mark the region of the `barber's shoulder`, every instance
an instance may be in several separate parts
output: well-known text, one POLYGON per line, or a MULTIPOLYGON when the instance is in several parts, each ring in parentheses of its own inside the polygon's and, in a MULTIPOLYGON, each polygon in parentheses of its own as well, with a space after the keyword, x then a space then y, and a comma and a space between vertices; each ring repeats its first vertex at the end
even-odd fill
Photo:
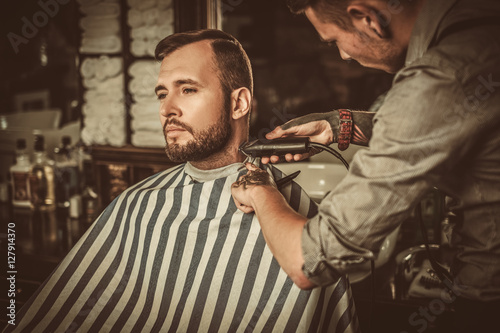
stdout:
MULTIPOLYGON (((500 67, 500 34, 484 33, 479 28, 477 29, 459 34, 455 34, 448 36, 438 43, 427 50, 422 56, 406 66, 395 76, 395 82, 401 81, 422 75, 430 74, 441 79, 447 79, 451 81, 456 81, 457 84, 465 86, 469 83, 469 80, 486 71, 490 71, 500 67)), ((500 25, 491 29, 497 29, 500 33, 500 25)))

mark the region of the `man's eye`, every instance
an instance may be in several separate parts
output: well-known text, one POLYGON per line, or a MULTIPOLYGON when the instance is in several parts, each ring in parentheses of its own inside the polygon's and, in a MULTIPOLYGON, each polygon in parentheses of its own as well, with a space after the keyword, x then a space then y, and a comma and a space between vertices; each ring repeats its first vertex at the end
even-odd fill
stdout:
POLYGON ((158 100, 160 100, 164 99, 167 95, 168 94, 162 93, 161 93, 157 95, 158 100))
POLYGON ((196 89, 188 88, 184 88, 183 91, 184 94, 191 94, 196 92, 196 89))

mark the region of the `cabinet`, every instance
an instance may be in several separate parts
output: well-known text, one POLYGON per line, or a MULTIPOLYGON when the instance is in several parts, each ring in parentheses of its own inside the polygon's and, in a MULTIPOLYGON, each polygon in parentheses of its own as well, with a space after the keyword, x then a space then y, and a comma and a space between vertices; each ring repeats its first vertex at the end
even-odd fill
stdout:
POLYGON ((168 160, 163 148, 139 148, 128 145, 120 148, 107 146, 94 146, 92 150, 93 165, 99 197, 99 206, 103 208, 107 206, 116 196, 132 185, 156 173, 176 165, 177 164, 168 160))

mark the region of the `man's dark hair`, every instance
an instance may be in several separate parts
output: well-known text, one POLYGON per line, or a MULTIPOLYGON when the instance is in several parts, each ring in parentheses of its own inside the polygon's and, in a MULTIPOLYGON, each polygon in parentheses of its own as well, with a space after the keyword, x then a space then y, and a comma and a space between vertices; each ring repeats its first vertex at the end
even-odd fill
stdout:
POLYGON ((354 27, 351 20, 347 14, 347 8, 351 0, 287 0, 288 6, 292 13, 299 14, 303 13, 308 7, 312 8, 318 16, 321 21, 326 23, 327 22, 334 23, 342 29, 348 31, 352 31, 354 27))
POLYGON ((229 96, 232 91, 239 88, 244 87, 248 88, 253 96, 253 84, 252 71, 250 61, 246 53, 238 40, 231 35, 222 31, 213 29, 205 29, 173 34, 160 41, 156 47, 155 52, 155 56, 156 60, 161 61, 167 56, 176 50, 184 46, 200 41, 209 40, 213 51, 214 64, 218 67, 218 75, 225 95, 229 96))

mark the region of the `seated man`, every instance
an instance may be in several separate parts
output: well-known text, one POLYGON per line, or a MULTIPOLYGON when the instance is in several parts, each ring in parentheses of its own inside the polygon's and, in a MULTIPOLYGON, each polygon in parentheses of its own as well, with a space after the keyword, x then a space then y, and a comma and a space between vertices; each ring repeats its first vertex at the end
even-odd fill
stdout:
MULTIPOLYGON (((6 329, 22 332, 176 332, 272 332, 354 332, 358 326, 348 282, 345 277, 329 287, 305 291, 298 289, 281 269, 266 245, 254 214, 246 214, 237 209, 231 195, 231 184, 248 171, 243 166, 243 157, 238 151, 239 144, 247 140, 253 85, 250 63, 242 47, 232 36, 215 29, 170 35, 159 43, 156 50, 156 58, 162 61, 156 91, 160 104, 160 115, 166 141, 166 153, 171 160, 186 163, 159 173, 129 188, 111 203, 16 318, 17 324, 6 329)), ((312 216, 317 208, 296 183, 292 183, 282 189, 291 206, 306 216, 312 216)), ((276 180, 283 176, 279 170, 268 165, 267 169, 276 180)))

